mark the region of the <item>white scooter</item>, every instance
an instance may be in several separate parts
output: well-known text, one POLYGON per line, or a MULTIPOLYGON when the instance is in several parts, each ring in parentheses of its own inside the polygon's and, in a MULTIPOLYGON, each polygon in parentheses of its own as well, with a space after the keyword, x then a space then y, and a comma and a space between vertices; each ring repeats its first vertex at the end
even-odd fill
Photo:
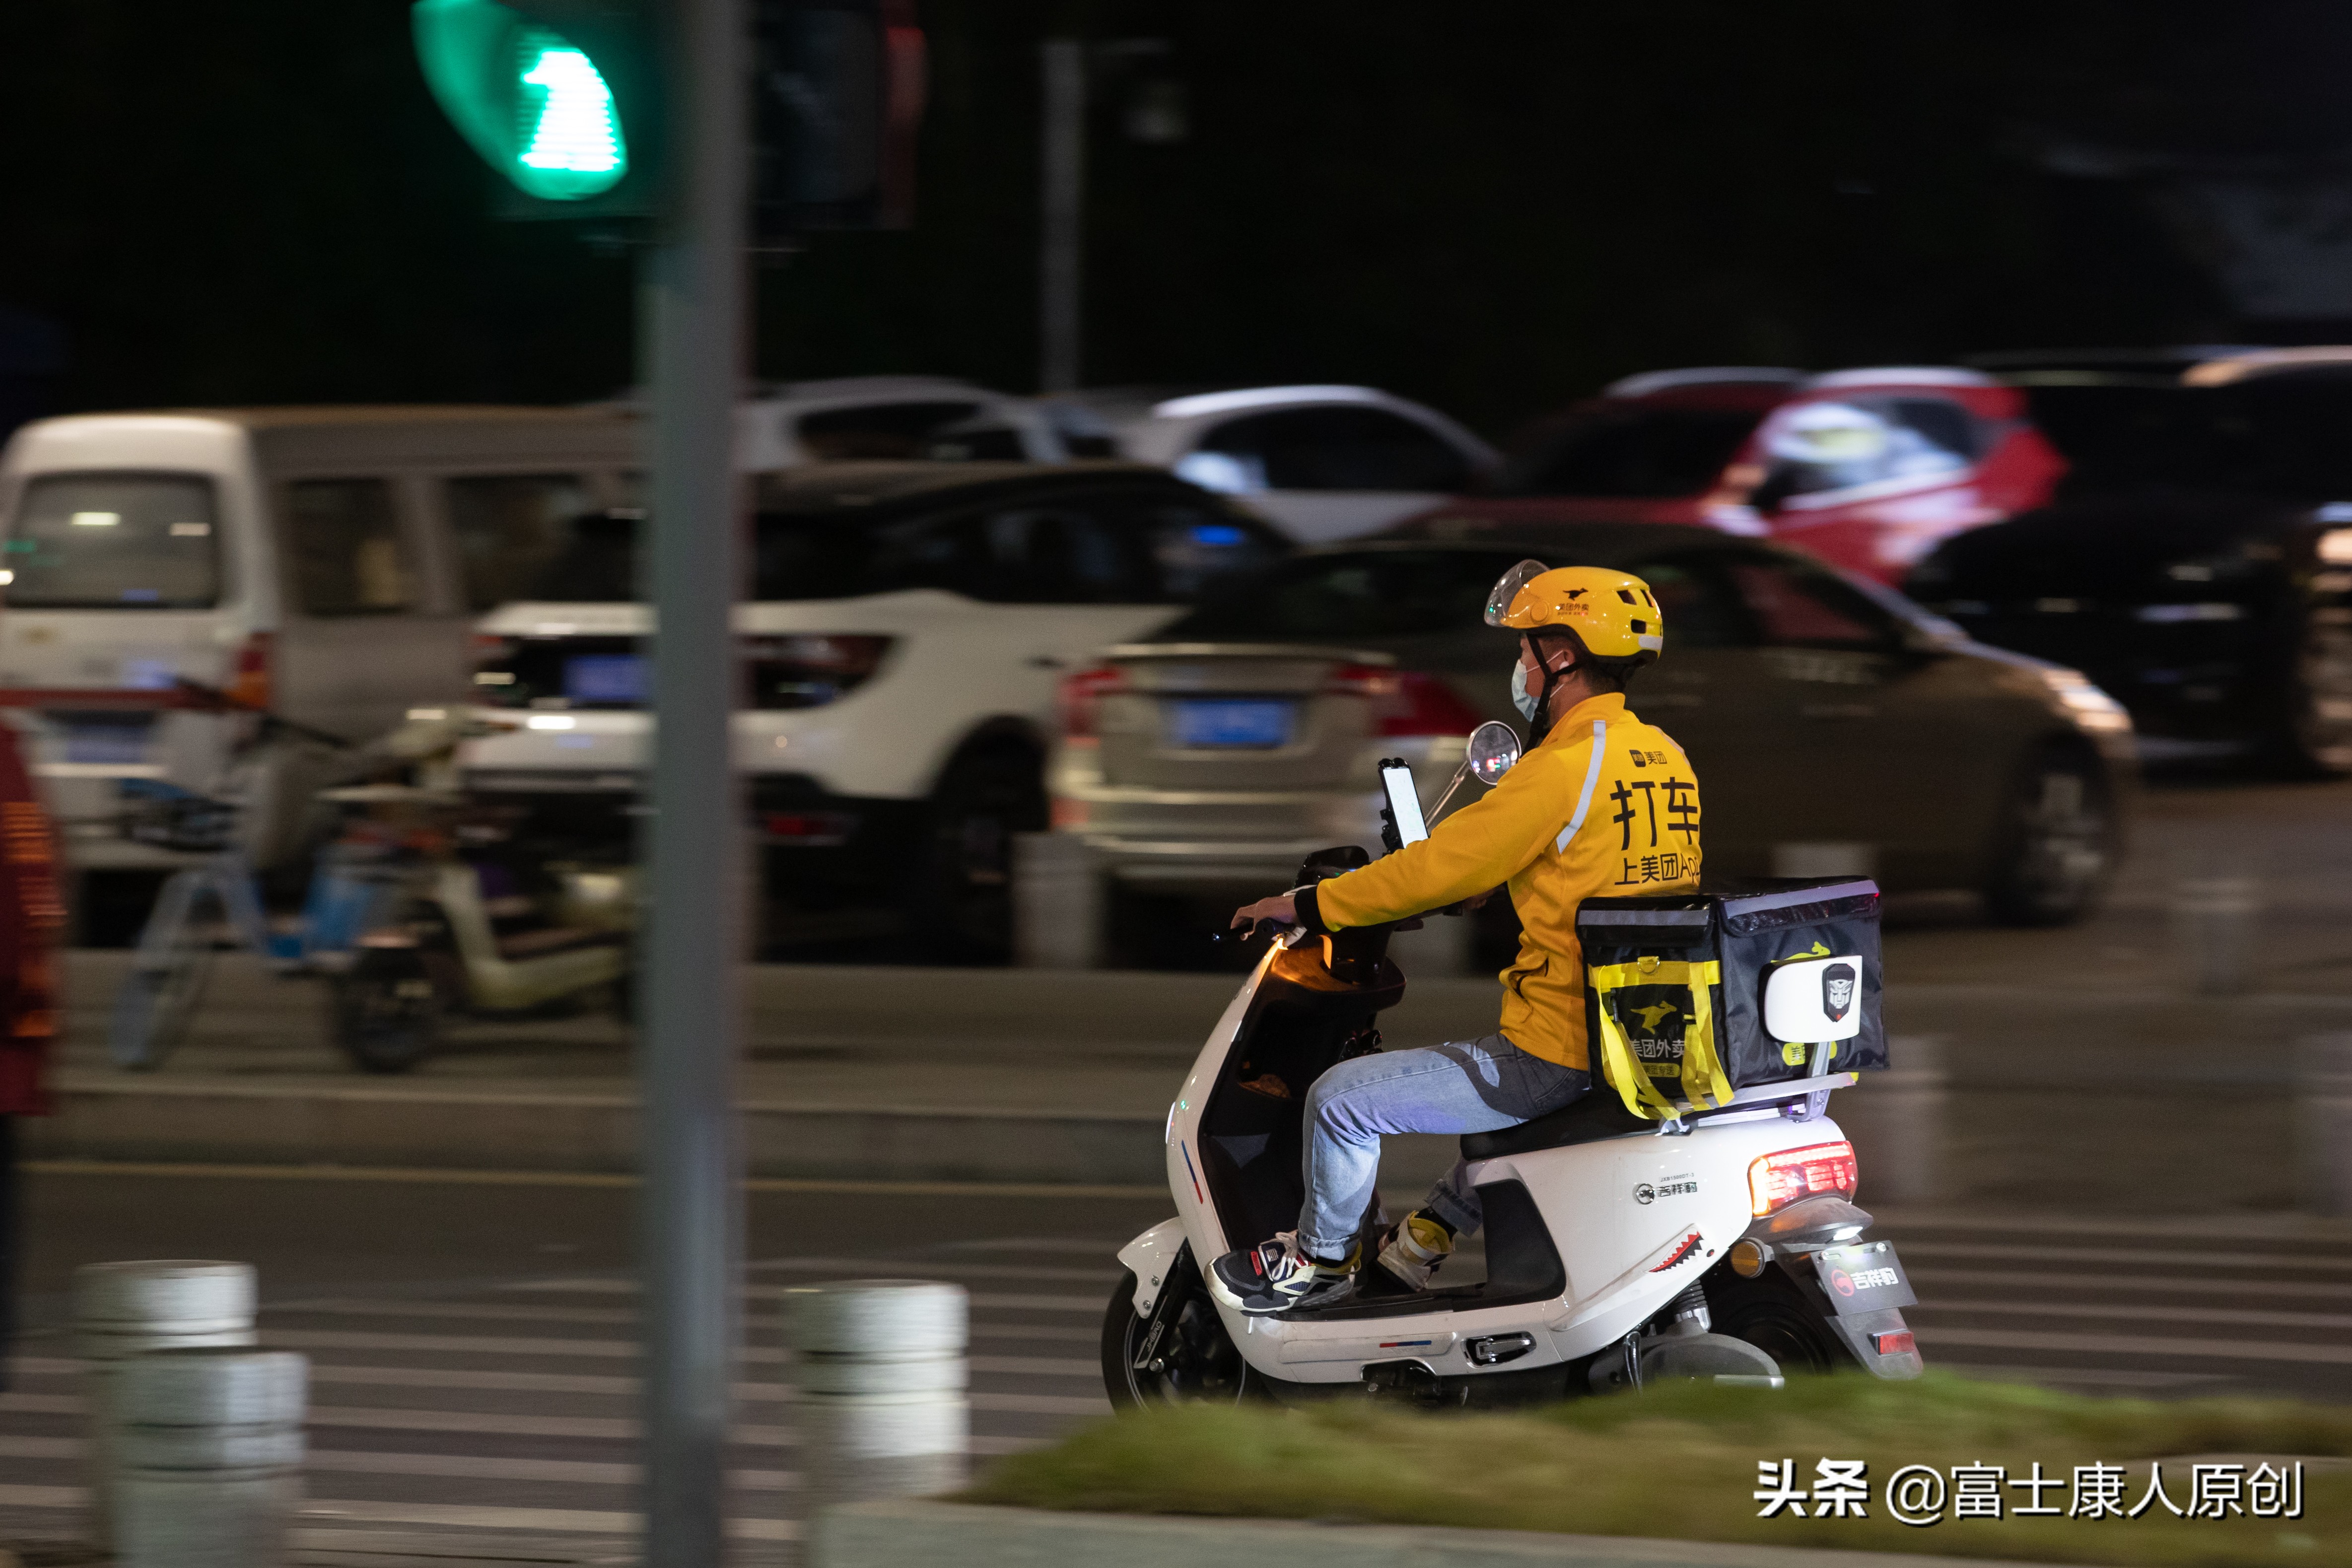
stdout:
MULTIPOLYGON (((1863 1239, 1873 1217, 1853 1205, 1857 1163, 1825 1102, 1856 1074, 1819 1071, 1829 1048, 1813 1046, 1813 1074, 1738 1092, 1721 1108, 1676 1103, 1675 1120, 1643 1120, 1605 1082, 1562 1109, 1517 1126, 1461 1140, 1485 1218, 1486 1278, 1412 1294, 1351 1298, 1324 1308, 1247 1317, 1213 1296, 1202 1264, 1297 1225, 1302 1199, 1303 1107, 1308 1085, 1338 1061, 1377 1047, 1376 1014, 1401 999, 1405 978, 1386 954, 1390 926, 1310 938, 1299 930, 1278 934, 1217 1023, 1168 1113, 1165 1159, 1179 1215, 1140 1234, 1118 1254, 1127 1272, 1108 1307, 1101 1344, 1107 1390, 1115 1406, 1266 1396, 1289 1400, 1361 1391, 1445 1406, 1552 1400, 1685 1377, 1778 1388, 1785 1374, 1861 1365, 1884 1379, 1916 1378, 1923 1365, 1900 1309, 1915 1301, 1891 1243, 1863 1239)), ((1309 857, 1302 883, 1368 861, 1351 845, 1309 857)), ((1420 813, 1386 772, 1395 820, 1417 823, 1420 813)), ((1367 1242, 1388 1219, 1375 1205, 1362 1229, 1367 1242)))

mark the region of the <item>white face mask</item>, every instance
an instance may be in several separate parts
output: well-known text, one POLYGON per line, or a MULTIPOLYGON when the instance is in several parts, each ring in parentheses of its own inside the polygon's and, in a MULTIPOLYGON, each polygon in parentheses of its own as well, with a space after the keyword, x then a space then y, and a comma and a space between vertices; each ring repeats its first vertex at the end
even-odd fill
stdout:
POLYGON ((1514 706, 1527 722, 1532 726, 1538 721, 1538 697, 1528 688, 1526 665, 1524 660, 1515 663, 1511 675, 1510 689, 1514 706))

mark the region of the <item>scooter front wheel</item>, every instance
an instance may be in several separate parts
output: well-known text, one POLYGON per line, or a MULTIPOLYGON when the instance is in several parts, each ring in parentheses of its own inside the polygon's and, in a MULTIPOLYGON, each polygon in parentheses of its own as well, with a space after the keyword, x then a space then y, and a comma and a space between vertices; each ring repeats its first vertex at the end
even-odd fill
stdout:
POLYGON ((1166 1289, 1181 1293, 1148 1317, 1135 1311, 1136 1275, 1126 1270, 1108 1306, 1100 1340, 1106 1393, 1116 1409, 1143 1409, 1188 1403, 1234 1404, 1261 1393, 1257 1382, 1227 1333, 1194 1269, 1169 1280, 1166 1289))
POLYGON ((330 995, 335 1042, 364 1071, 382 1073, 405 1071, 430 1052, 436 1041, 441 1008, 437 991, 423 956, 410 948, 362 949, 351 971, 333 979, 330 995))

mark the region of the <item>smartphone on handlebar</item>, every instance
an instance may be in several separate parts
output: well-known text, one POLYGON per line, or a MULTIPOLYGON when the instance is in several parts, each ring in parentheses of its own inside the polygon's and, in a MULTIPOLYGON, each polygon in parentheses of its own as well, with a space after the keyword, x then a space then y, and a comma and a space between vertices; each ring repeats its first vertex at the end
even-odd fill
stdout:
POLYGON ((1400 759, 1385 759, 1380 765, 1380 775, 1386 801, 1388 821, 1393 825, 1398 848, 1427 838, 1429 833, 1414 779, 1409 765, 1400 759))

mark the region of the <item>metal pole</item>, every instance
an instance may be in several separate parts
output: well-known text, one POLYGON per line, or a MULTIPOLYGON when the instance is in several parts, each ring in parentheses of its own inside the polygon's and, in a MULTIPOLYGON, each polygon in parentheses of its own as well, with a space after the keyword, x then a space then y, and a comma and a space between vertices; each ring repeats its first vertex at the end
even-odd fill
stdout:
POLYGON ((1076 39, 1049 39, 1041 46, 1043 80, 1042 218, 1040 269, 1040 384, 1046 392, 1073 391, 1081 384, 1080 332, 1082 282, 1081 265, 1087 69, 1086 44, 1076 39))
POLYGON ((740 0, 667 0, 660 7, 667 123, 663 211, 644 278, 641 318, 651 384, 652 594, 656 622, 653 691, 659 731, 652 768, 648 937, 644 948, 646 1006, 638 1055, 644 1157, 639 1250, 643 1278, 646 1552, 648 1568, 719 1568, 724 1551, 724 1467, 737 1338, 741 1259, 740 1154, 735 1111, 740 1017, 739 982, 742 849, 729 737, 738 674, 730 608, 740 593, 740 521, 732 449, 733 407, 743 367, 747 47, 740 0))

